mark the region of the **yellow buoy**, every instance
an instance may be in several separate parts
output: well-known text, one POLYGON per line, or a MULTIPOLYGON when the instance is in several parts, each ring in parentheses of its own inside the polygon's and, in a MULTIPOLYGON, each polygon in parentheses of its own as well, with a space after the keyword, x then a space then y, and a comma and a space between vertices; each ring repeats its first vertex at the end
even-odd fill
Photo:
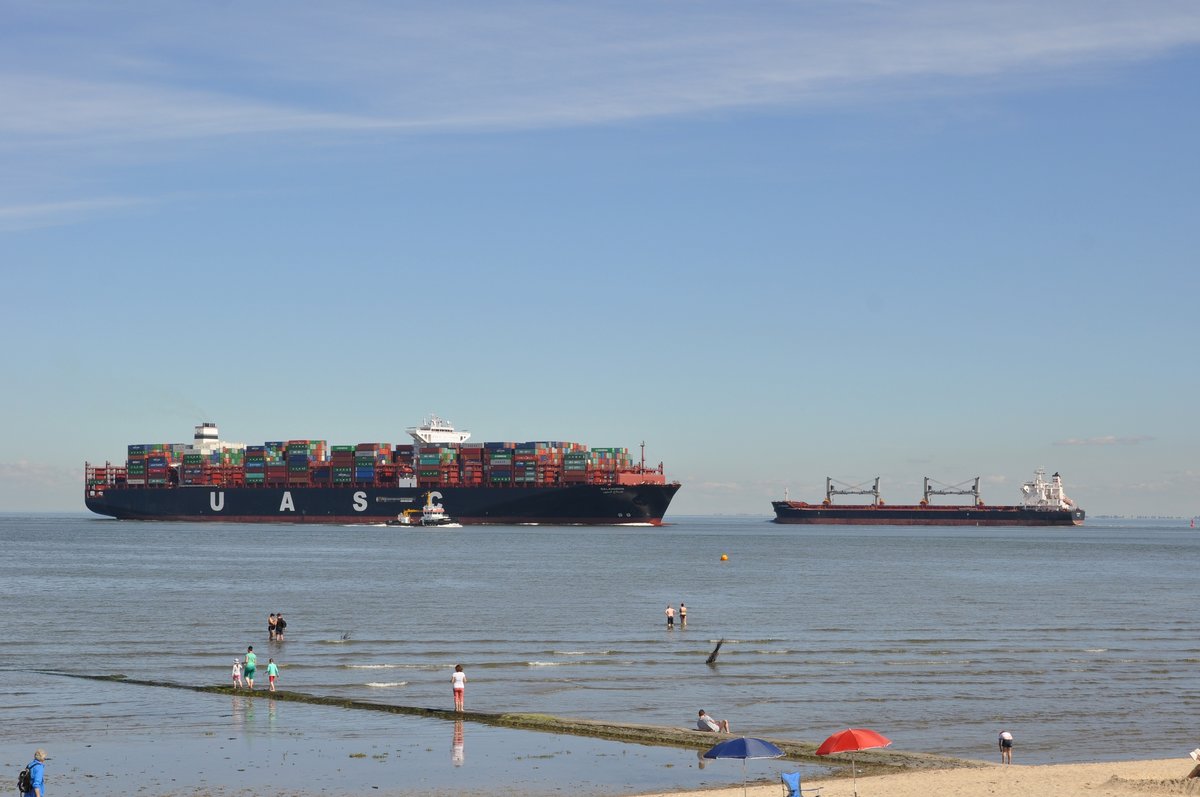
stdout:
POLYGON ((726 561, 728 560, 728 556, 726 554, 722 554, 720 558, 721 561, 726 561))

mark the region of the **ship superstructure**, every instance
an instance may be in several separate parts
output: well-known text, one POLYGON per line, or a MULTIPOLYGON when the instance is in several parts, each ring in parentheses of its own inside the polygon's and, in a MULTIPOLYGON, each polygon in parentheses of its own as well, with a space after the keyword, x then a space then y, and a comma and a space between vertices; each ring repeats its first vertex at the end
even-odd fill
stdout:
POLYGON ((1021 490, 1023 497, 1023 503, 1026 508, 1045 511, 1075 510, 1075 503, 1065 494, 1060 474, 1056 471, 1049 481, 1045 481, 1045 468, 1040 468, 1036 471, 1034 479, 1023 484, 1021 490))

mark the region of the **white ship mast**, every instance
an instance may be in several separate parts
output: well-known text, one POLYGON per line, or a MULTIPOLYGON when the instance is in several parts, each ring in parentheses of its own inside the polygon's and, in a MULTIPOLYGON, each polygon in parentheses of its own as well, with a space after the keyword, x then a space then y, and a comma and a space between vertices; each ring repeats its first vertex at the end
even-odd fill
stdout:
POLYGON ((449 421, 442 419, 435 414, 431 414, 420 427, 410 427, 406 430, 412 437, 417 444, 460 444, 466 441, 470 436, 470 432, 466 431, 457 432, 449 421))
POLYGON ((1045 468, 1038 468, 1034 480, 1024 483, 1021 488, 1024 506, 1031 509, 1042 510, 1069 510, 1074 508, 1075 504, 1065 493, 1059 473, 1055 472, 1048 483, 1045 479, 1045 468))

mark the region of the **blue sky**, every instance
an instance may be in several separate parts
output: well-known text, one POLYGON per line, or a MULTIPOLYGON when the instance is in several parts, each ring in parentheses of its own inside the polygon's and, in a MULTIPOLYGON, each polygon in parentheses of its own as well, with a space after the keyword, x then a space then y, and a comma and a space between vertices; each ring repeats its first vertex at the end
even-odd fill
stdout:
POLYGON ((572 439, 595 446, 647 444, 647 456, 684 484, 673 513, 769 513, 773 497, 820 497, 826 475, 851 483, 879 477, 891 503, 917 499, 923 475, 951 484, 982 475, 985 501, 1008 504, 1037 466, 1063 472, 1069 491, 1090 513, 1200 515, 1198 332, 1200 6, 1193 2, 915 2, 290 3, 0 2, 0 261, 3 265, 3 414, 9 424, 0 453, 0 508, 81 510, 82 462, 123 458, 126 443, 187 440, 196 422, 216 421, 228 440, 404 441, 404 429, 434 411, 483 439, 572 439))

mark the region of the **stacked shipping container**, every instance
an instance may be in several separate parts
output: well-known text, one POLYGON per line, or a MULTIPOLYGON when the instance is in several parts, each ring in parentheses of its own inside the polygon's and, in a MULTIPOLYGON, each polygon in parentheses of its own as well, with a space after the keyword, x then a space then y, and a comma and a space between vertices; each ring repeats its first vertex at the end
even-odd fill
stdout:
POLYGON ((461 486, 535 486, 585 484, 630 484, 662 481, 662 474, 635 468, 626 448, 588 448, 582 444, 554 441, 465 443, 415 446, 368 443, 328 447, 323 440, 300 439, 268 442, 258 446, 230 447, 200 451, 181 444, 130 444, 125 468, 107 466, 88 469, 88 489, 119 483, 135 486, 164 487, 173 485, 324 486, 395 486, 400 479, 415 478, 418 487, 461 486))

